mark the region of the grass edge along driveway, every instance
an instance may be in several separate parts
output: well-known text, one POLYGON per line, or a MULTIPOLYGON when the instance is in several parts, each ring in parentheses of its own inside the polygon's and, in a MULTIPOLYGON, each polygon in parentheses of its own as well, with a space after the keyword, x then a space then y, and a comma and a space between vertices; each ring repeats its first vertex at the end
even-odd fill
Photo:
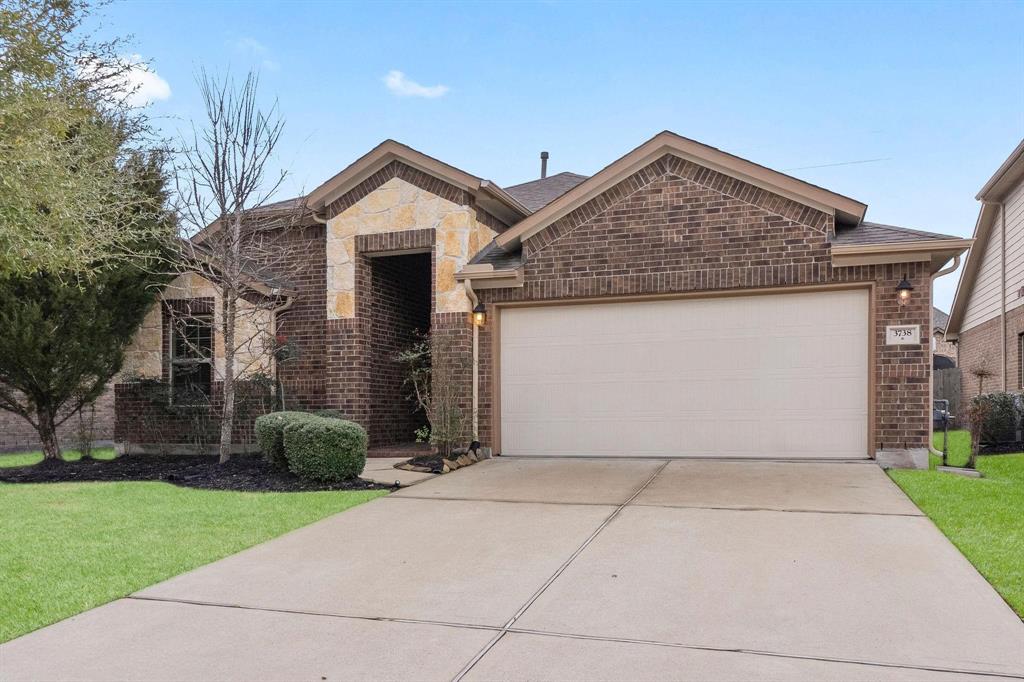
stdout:
MULTIPOLYGON (((930 471, 890 470, 889 475, 965 556, 1018 614, 1024 619, 1024 454, 980 456, 977 467, 985 476, 978 480, 934 471, 938 458, 932 457, 930 471)), ((950 432, 949 462, 954 466, 964 464, 969 448, 969 433, 965 431, 950 432)), ((941 450, 943 437, 941 433, 935 435, 934 447, 941 450)), ((929 576, 928 580, 942 580, 942 576, 929 576)))
MULTIPOLYGON (((0 576, 0 643, 124 596, 148 586, 383 495, 387 491, 338 491, 287 493, 256 493, 189 489, 159 482, 0 484, 0 576)), ((0 455, 0 466, 19 466, 35 462, 39 455, 0 455)), ((97 457, 111 456, 101 451, 97 457)))

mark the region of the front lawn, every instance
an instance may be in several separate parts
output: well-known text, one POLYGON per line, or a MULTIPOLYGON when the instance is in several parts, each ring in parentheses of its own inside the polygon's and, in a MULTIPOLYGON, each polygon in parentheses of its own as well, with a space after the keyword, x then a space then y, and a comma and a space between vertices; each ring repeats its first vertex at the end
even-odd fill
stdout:
MULTIPOLYGON (((384 490, 283 493, 255 493, 190 489, 159 482, 0 484, 0 643, 264 541, 384 494, 384 490)), ((0 455, 0 468, 34 463, 38 455, 0 455)), ((108 451, 97 456, 113 456, 108 451)))
MULTIPOLYGON (((932 456, 931 471, 890 470, 890 476, 986 578, 1020 616, 1024 619, 1024 454, 979 456, 977 468, 984 473, 984 478, 974 479, 934 471, 939 458, 932 456)), ((965 431, 950 432, 949 463, 955 466, 966 462, 969 446, 969 433, 965 431)), ((942 434, 935 434, 935 448, 941 450, 942 434)), ((941 581, 941 575, 928 578, 941 581)))

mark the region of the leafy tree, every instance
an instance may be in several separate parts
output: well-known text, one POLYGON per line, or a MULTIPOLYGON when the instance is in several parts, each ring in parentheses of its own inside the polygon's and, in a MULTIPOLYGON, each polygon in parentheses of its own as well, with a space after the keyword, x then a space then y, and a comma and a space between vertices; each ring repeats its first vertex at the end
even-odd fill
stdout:
POLYGON ((119 55, 123 47, 120 40, 102 42, 82 33, 82 25, 93 10, 87 0, 0 0, 0 272, 24 274, 47 272, 52 276, 75 278, 89 277, 96 268, 111 267, 135 257, 137 245, 153 236, 145 233, 156 225, 150 203, 130 171, 139 169, 129 159, 154 143, 145 113, 131 106, 128 73, 139 66, 119 55))
POLYGON ((55 429, 97 398, 122 365, 124 351, 154 300, 156 291, 169 277, 157 274, 171 242, 159 236, 173 234, 174 223, 164 211, 166 178, 159 155, 129 158, 125 172, 149 203, 137 207, 138 213, 119 216, 112 227, 119 228, 137 223, 140 214, 146 216, 148 238, 129 244, 135 256, 134 260, 94 264, 88 277, 77 272, 36 271, 28 274, 6 273, 0 277, 0 407, 26 419, 38 432, 46 460, 59 460, 60 451, 55 429))

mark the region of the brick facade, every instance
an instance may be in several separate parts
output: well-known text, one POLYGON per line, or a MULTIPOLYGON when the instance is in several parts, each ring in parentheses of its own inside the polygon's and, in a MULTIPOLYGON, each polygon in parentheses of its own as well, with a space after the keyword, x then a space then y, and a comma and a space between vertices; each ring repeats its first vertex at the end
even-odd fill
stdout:
MULTIPOLYGON (((874 447, 880 451, 926 448, 929 435, 930 346, 928 333, 922 333, 923 343, 913 346, 885 346, 886 324, 920 324, 923 331, 930 328, 930 279, 927 263, 832 268, 828 237, 834 232, 832 217, 734 180, 692 168, 693 164, 670 157, 655 162, 524 242, 525 282, 522 288, 480 290, 479 295, 492 312, 497 303, 661 294, 848 283, 874 284, 875 344, 874 447), (906 307, 898 304, 894 288, 905 275, 913 283, 916 295, 906 307)), ((489 351, 482 356, 480 421, 482 443, 492 441, 492 362, 489 351)), ((490 348, 492 326, 483 330, 482 348, 490 348)))
MULTIPOLYGON (((23 418, 11 412, 0 410, 0 452, 14 452, 30 450, 37 450, 41 447, 36 430, 23 418)), ((93 424, 93 443, 104 444, 111 442, 114 438, 115 405, 113 386, 111 385, 90 408, 84 408, 87 419, 92 414, 93 424)), ((79 420, 76 415, 57 428, 59 442, 62 448, 76 448, 78 442, 79 420)))
MULTIPOLYGON (((830 239, 836 234, 833 216, 668 154, 563 217, 523 242, 524 286, 476 292, 492 314, 501 303, 564 300, 838 285, 871 286, 874 328, 872 449, 878 452, 924 450, 930 433, 930 274, 927 262, 833 268, 830 239), (885 326, 892 324, 918 324, 922 330, 922 343, 914 346, 885 346, 885 326), (895 286, 906 276, 915 287, 914 296, 906 307, 897 304, 895 286)), ((331 249, 324 225, 292 231, 296 256, 305 265, 293 307, 281 316, 278 330, 301 349, 300 358, 280 366, 289 408, 338 410, 367 428, 374 446, 408 441, 421 420, 406 400, 393 355, 424 324, 467 360, 472 354, 472 328, 466 313, 437 308, 438 259, 448 257, 446 239, 433 228, 405 227, 353 234, 347 253, 354 271, 352 316, 333 317, 327 297, 331 249)), ((473 200, 466 192, 400 163, 391 163, 329 206, 329 217, 351 207, 396 176, 464 207, 473 200)), ((485 446, 493 443, 493 323, 480 330, 479 438, 485 446)), ((142 405, 127 387, 118 387, 118 438, 139 441, 142 405)), ((472 367, 468 360, 459 374, 468 412, 472 385, 472 367)), ((478 210, 479 218, 497 232, 506 226, 478 210)), ((247 437, 248 424, 239 424, 240 436, 247 437)))

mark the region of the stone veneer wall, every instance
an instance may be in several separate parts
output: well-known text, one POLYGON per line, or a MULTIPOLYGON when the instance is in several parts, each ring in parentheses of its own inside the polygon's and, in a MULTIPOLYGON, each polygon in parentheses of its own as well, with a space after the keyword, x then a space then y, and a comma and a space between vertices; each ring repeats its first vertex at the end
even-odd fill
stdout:
MULTIPOLYGON (((161 302, 172 301, 182 302, 206 298, 214 303, 211 307, 193 311, 197 314, 213 311, 214 337, 214 377, 222 377, 225 369, 223 336, 217 333, 222 323, 222 309, 218 288, 211 282, 194 273, 187 273, 176 278, 162 291, 126 350, 122 377, 157 378, 163 376, 166 360, 166 313, 161 302)), ((266 350, 271 339, 270 313, 240 300, 236 328, 236 339, 250 339, 236 354, 236 366, 244 373, 271 373, 272 361, 266 350)), ((178 306, 179 313, 189 315, 187 307, 178 306)))
MULTIPOLYGON (((455 273, 506 226, 475 205, 471 194, 398 162, 392 162, 328 206, 329 216, 327 235, 326 406, 342 411, 345 415, 367 427, 373 445, 400 442, 403 436, 394 432, 376 412, 382 407, 382 397, 375 398, 379 379, 380 355, 373 342, 375 308, 371 262, 385 253, 412 251, 432 254, 432 292, 426 301, 432 333, 450 335, 465 354, 472 351, 468 316, 471 306, 463 288, 455 280, 455 273)), ((469 411, 469 371, 464 379, 469 411)), ((398 424, 400 430, 406 430, 409 424, 398 424)))
MULTIPOLYGON (((495 303, 742 289, 857 282, 875 284, 875 360, 874 447, 879 454, 899 461, 907 453, 918 460, 925 455, 930 431, 930 279, 927 263, 832 268, 829 238, 835 231, 831 216, 668 155, 647 167, 524 242, 525 282, 522 288, 487 289, 477 292, 492 312, 495 303), (885 346, 885 326, 891 324, 921 324, 923 343, 913 346, 885 346), (894 287, 905 274, 911 280, 917 294, 907 306, 898 306, 894 287)), ((482 443, 492 441, 492 324, 482 330, 480 425, 482 443)))
POLYGON ((434 308, 440 312, 468 312, 468 298, 455 280, 455 274, 484 246, 492 240, 503 226, 474 205, 472 196, 466 192, 398 162, 393 162, 328 206, 329 219, 326 240, 327 264, 327 320, 357 317, 356 254, 356 236, 411 230, 433 229, 436 234, 434 308))

